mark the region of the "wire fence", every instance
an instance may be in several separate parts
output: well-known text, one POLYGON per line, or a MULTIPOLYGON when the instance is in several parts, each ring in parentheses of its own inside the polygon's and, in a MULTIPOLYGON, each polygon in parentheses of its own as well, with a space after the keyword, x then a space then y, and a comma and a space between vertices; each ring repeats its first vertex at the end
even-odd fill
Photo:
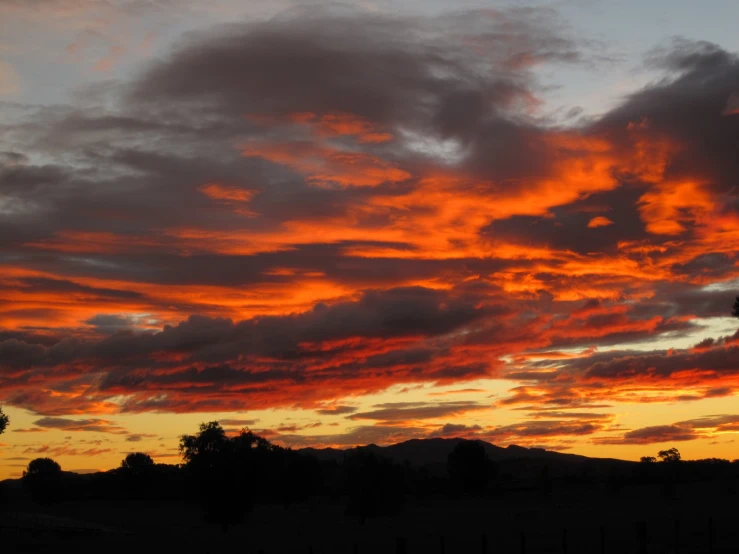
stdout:
POLYGON ((711 517, 702 520, 690 521, 673 520, 668 522, 650 523, 644 521, 629 525, 614 525, 595 528, 566 528, 559 530, 545 529, 504 529, 472 535, 460 536, 430 533, 420 536, 401 535, 393 538, 378 537, 373 541, 359 541, 343 546, 334 544, 322 546, 309 544, 301 548, 284 548, 265 546, 249 551, 258 554, 299 553, 306 554, 342 553, 351 554, 373 554, 377 553, 398 554, 739 554, 739 521, 726 518, 721 520, 711 517))
MULTIPOLYGON (((531 554, 739 554, 739 514, 681 520, 664 519, 623 524, 611 524, 593 528, 573 526, 558 529, 535 526, 497 528, 477 533, 444 533, 429 529, 418 532, 392 535, 376 533, 343 544, 326 537, 305 538, 291 541, 289 529, 283 536, 270 541, 241 546, 238 551, 247 554, 531 554)), ((8 533, 42 535, 54 538, 75 537, 100 538, 106 536, 128 541, 148 540, 149 537, 65 518, 35 514, 3 512, 0 516, 0 536, 8 533)), ((225 542, 239 537, 237 529, 233 529, 231 536, 220 537, 225 542)), ((163 528, 157 538, 166 542, 167 529, 163 528)), ((192 547, 198 542, 197 536, 192 536, 192 547)))
POLYGON ((66 518, 42 514, 7 511, 1 511, 0 516, 0 532, 30 532, 35 534, 48 533, 67 535, 97 535, 112 534, 133 535, 128 532, 66 518))

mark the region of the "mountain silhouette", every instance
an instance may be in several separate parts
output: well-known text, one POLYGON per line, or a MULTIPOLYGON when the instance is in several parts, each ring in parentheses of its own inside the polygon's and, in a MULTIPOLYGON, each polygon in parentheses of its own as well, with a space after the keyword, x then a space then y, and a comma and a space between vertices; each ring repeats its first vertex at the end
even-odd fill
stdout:
MULTIPOLYGON (((322 461, 342 461, 346 453, 352 450, 366 450, 397 463, 403 464, 408 463, 415 466, 446 464, 449 455, 457 445, 465 440, 461 438, 430 438, 428 439, 413 439, 392 445, 380 446, 373 444, 352 449, 344 449, 326 448, 322 449, 310 448, 304 448, 297 451, 316 457, 322 461)), ((513 445, 506 447, 501 447, 484 441, 478 440, 483 446, 490 460, 497 462, 520 460, 532 460, 558 462, 585 462, 591 460, 627 463, 620 460, 604 458, 591 458, 580 455, 561 453, 540 448, 529 448, 513 445)))

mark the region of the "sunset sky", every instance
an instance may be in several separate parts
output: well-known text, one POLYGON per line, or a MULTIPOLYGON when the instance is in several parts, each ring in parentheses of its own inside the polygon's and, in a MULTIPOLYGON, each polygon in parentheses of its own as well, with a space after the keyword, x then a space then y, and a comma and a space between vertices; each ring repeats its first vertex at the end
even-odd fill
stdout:
POLYGON ((157 462, 178 463, 178 436, 216 418, 231 433, 245 426, 277 443, 291 447, 389 444, 412 438, 457 436, 632 460, 675 445, 686 458, 739 457, 739 321, 729 316, 739 285, 739 6, 736 0, 699 2, 564 0, 556 2, 373 0, 338 3, 280 0, 0 0, 0 404, 12 422, 0 439, 0 479, 18 475, 33 457, 52 456, 65 470, 87 471, 115 467, 128 452, 147 451, 157 462))

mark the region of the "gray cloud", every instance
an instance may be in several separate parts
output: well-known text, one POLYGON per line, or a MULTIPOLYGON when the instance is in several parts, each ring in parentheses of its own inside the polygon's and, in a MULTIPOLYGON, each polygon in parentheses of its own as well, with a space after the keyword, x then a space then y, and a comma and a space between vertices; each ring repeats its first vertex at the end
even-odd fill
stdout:
POLYGON ((403 421, 409 421, 427 419, 434 419, 450 415, 455 415, 489 408, 489 406, 475 402, 447 402, 425 403, 420 402, 408 403, 387 403, 374 406, 375 410, 367 412, 360 412, 347 416, 351 420, 403 421))
POLYGON ((69 431, 82 431, 106 433, 119 434, 128 434, 126 429, 108 420, 95 418, 91 419, 73 419, 57 417, 44 417, 33 422, 36 426, 49 429, 57 429, 69 431))

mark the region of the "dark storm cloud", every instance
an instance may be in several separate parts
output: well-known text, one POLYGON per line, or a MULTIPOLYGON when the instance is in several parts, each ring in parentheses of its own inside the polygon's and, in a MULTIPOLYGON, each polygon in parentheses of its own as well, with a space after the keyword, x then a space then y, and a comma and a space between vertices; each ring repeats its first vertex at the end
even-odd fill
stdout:
POLYGON ((643 193, 643 189, 639 187, 622 186, 616 190, 593 194, 584 199, 551 210, 551 217, 529 216, 516 216, 492 222, 490 226, 482 231, 491 237, 504 238, 525 245, 546 246, 557 249, 568 250, 584 254, 610 252, 617 251, 619 242, 644 239, 644 226, 640 219, 636 203, 643 193), (607 217, 614 224, 594 229, 588 229, 588 224, 593 218, 600 216, 607 217))
POLYGON ((607 130, 622 135, 626 133, 629 123, 645 122, 652 137, 666 136, 686 147, 668 168, 666 178, 694 177, 698 174, 711 177, 711 184, 717 191, 728 192, 735 188, 734 177, 739 171, 739 161, 735 155, 738 120, 723 113, 728 100, 739 88, 739 60, 735 54, 730 53, 711 43, 679 40, 653 54, 651 61, 653 65, 667 70, 669 75, 665 80, 631 95, 624 104, 604 116, 594 127, 598 130, 607 130))
POLYGON ((530 58, 571 61, 579 56, 572 42, 556 35, 551 20, 543 22, 530 17, 536 11, 478 12, 440 20, 413 21, 356 13, 347 15, 304 9, 295 14, 276 18, 267 23, 225 25, 191 40, 161 64, 151 68, 135 86, 131 99, 147 106, 178 102, 241 114, 248 113, 284 114, 294 112, 345 112, 390 125, 426 124, 431 117, 452 135, 451 124, 470 127, 499 103, 505 104, 523 90, 511 68, 517 58, 527 54, 530 58), (474 67, 491 61, 498 74, 490 81, 474 67), (459 46, 467 41, 478 47, 475 55, 459 46))
MULTIPOLYGON (((723 290, 707 290, 701 287, 680 283, 666 283, 655 286, 655 293, 651 298, 642 300, 633 306, 631 313, 634 317, 651 317, 658 316, 676 317, 690 315, 703 318, 712 317, 723 317, 728 315, 735 295, 731 291, 723 290)), ((715 259, 723 260, 724 256, 713 255, 699 256, 694 261, 698 262, 705 268, 706 256, 711 256, 715 259)), ((717 265, 711 269, 715 270, 717 265)), ((718 266, 723 265, 719 262, 718 266)))
POLYGON ((46 353, 54 347, 47 349, 43 346, 38 344, 30 344, 14 338, 0 342, 0 358, 4 367, 9 368, 27 368, 41 363, 44 358, 46 353))
POLYGON ((27 278, 19 280, 19 284, 24 287, 33 287, 54 293, 67 294, 75 294, 98 298, 109 298, 119 300, 129 300, 141 298, 141 294, 132 291, 93 287, 83 285, 70 281, 55 279, 35 277, 36 278, 27 278))
POLYGON ((209 359, 210 354, 226 356, 252 352, 271 353, 278 356, 290 356, 300 343, 346 339, 354 337, 370 337, 385 338, 413 335, 437 335, 444 334, 491 314, 499 313, 500 307, 476 307, 476 299, 457 298, 442 292, 417 287, 366 292, 359 301, 337 303, 330 306, 318 305, 308 312, 294 316, 266 316, 236 323, 229 320, 194 316, 174 327, 167 327, 161 333, 138 335, 120 334, 102 341, 94 346, 93 353, 100 356, 143 355, 159 351, 198 352, 198 359, 209 359))
MULTIPOLYGON (((409 21, 364 14, 338 15, 302 11, 299 16, 278 18, 267 23, 227 25, 191 39, 160 64, 154 65, 137 81, 129 98, 138 108, 156 113, 184 110, 230 121, 250 113, 283 116, 294 113, 346 113, 361 117, 388 131, 456 141, 465 151, 465 170, 486 179, 532 178, 548 175, 559 154, 546 147, 546 132, 519 116, 535 101, 536 83, 529 68, 545 62, 577 62, 583 58, 579 45, 561 35, 554 14, 545 9, 474 12, 447 18, 409 21)), ((379 145, 375 150, 393 159, 403 159, 410 166, 440 162, 406 148, 404 142, 393 141, 391 149, 379 145)))
MULTIPOLYGON (((736 336, 729 336, 716 339, 705 339, 691 349, 682 349, 643 351, 622 351, 594 352, 584 356, 562 360, 555 357, 532 365, 539 369, 521 377, 540 382, 550 382, 554 387, 557 383, 609 381, 649 379, 667 379, 676 373, 692 371, 701 374, 705 385, 710 385, 712 379, 729 378, 739 372, 739 346, 735 346, 736 336), (540 370, 559 365, 559 369, 540 370)), ((714 386, 706 389, 704 394, 720 396, 728 389, 724 387, 714 386)), ((562 392, 570 393, 565 387, 562 392)))
MULTIPOLYGON (((89 276, 105 279, 123 279, 131 283, 149 283, 165 285, 208 285, 229 287, 252 284, 290 283, 295 277, 270 273, 273 268, 289 267, 299 272, 321 272, 329 279, 355 286, 367 288, 391 286, 397 283, 424 279, 431 275, 484 272, 494 272, 511 266, 522 267, 533 263, 491 259, 484 260, 474 259, 464 260, 462 267, 459 260, 436 260, 356 257, 344 255, 343 251, 348 247, 362 244, 356 241, 344 241, 338 244, 321 244, 299 245, 288 251, 238 255, 200 253, 184 256, 169 252, 145 254, 126 252, 115 254, 105 252, 64 256, 26 252, 18 255, 28 266, 41 270, 61 272, 70 278, 89 276)), ((98 295, 127 295, 144 299, 142 293, 105 289, 90 291, 98 295)), ((182 302, 183 311, 188 312, 188 305, 182 302)), ((147 298, 148 301, 156 302, 156 298, 147 298)), ((54 287, 62 283, 49 283, 54 287)))
POLYGON ((85 321, 85 323, 92 326, 101 331, 111 333, 130 328, 134 325, 134 321, 130 318, 112 314, 99 314, 85 321))
POLYGON ((690 351, 642 353, 612 353, 595 355, 592 360, 584 360, 571 364, 584 369, 583 374, 586 378, 603 379, 625 379, 631 377, 654 375, 663 378, 679 372, 692 370, 722 374, 734 374, 739 372, 739 346, 712 349, 708 351, 688 352, 690 351))
POLYGON ((677 264, 672 268, 676 273, 694 278, 698 276, 710 279, 718 279, 723 275, 730 273, 734 265, 734 261, 731 256, 721 253, 707 253, 702 254, 683 264, 677 264))
MULTIPOLYGON (((49 347, 11 339, 0 343, 1 367, 7 368, 6 390, 21 386, 39 372, 50 371, 49 378, 85 382, 102 392, 178 389, 200 394, 217 393, 225 386, 256 386, 272 388, 278 382, 298 384, 309 378, 315 380, 333 378, 349 379, 358 371, 392 370, 395 364, 420 364, 408 371, 417 379, 445 379, 453 375, 460 377, 471 370, 458 362, 439 368, 432 364, 424 369, 419 362, 431 361, 428 355, 414 359, 397 354, 394 360, 366 356, 366 362, 353 361, 351 348, 347 363, 333 362, 327 369, 329 374, 302 372, 307 364, 320 364, 320 359, 331 352, 340 358, 345 350, 340 341, 402 338, 441 337, 482 318, 501 313, 500 308, 479 306, 474 298, 417 287, 368 292, 358 301, 317 307, 301 315, 262 317, 236 323, 232 320, 194 316, 174 327, 165 327, 160 333, 122 331, 98 340, 65 339, 49 347), (94 361, 95 374, 75 373, 73 366, 94 361), (67 372, 51 369, 60 364, 66 364, 67 372), (152 371, 158 367, 171 369, 165 372, 152 371), (319 345, 325 342, 336 345, 325 348, 319 345), (168 356, 176 356, 177 362, 168 362, 168 356), (159 362, 152 362, 152 356, 161 358, 159 362), (198 367, 181 366, 195 363, 198 367)), ((8 393, 9 401, 24 405, 34 400, 8 393)), ((164 407, 169 402, 152 398, 146 405, 164 407)), ((381 378, 377 386, 387 386, 381 378)))

